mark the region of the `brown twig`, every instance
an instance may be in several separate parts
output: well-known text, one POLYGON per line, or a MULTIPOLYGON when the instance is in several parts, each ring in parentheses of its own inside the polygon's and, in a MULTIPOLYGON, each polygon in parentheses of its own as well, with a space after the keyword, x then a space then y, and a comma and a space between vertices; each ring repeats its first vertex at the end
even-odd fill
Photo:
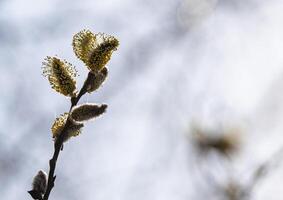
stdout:
MULTIPOLYGON (((57 160, 59 156, 60 151, 62 148, 65 136, 67 133, 67 131, 71 124, 69 117, 68 118, 64 127, 61 133, 54 143, 54 151, 53 156, 49 161, 49 165, 50 169, 49 170, 47 187, 46 191, 44 195, 43 200, 48 200, 50 193, 54 186, 54 181, 55 183, 56 176, 54 175, 56 166, 57 160)), ((83 86, 80 91, 76 97, 71 98, 71 104, 69 112, 70 113, 73 107, 76 106, 82 96, 87 92, 87 88, 90 83, 92 75, 90 71, 87 78, 85 81, 83 86)))

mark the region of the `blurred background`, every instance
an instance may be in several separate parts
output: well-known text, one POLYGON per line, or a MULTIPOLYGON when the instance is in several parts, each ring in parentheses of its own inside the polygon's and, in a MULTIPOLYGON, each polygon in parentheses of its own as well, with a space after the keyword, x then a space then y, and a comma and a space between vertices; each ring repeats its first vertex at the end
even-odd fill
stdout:
POLYGON ((108 65, 109 73, 108 80, 95 94, 87 95, 79 102, 108 103, 108 113, 86 125, 82 135, 67 142, 59 157, 56 170, 57 178, 50 199, 73 200, 79 199, 90 200, 175 200, 196 199, 235 200, 250 199, 257 200, 282 199, 283 193, 281 189, 283 174, 283 168, 280 164, 283 141, 283 55, 283 25, 283 4, 281 0, 102 0, 93 1, 41 0, 37 1, 0 0, 0 137, 0 189, 1 199, 32 199, 26 191, 31 189, 32 179, 39 169, 48 170, 48 161, 54 152, 50 128, 55 118, 70 108, 69 100, 52 90, 48 82, 42 75, 41 63, 45 57, 57 55, 74 64, 79 72, 78 84, 80 88, 88 70, 74 55, 71 44, 73 35, 84 28, 113 35, 120 40, 120 45, 108 65))

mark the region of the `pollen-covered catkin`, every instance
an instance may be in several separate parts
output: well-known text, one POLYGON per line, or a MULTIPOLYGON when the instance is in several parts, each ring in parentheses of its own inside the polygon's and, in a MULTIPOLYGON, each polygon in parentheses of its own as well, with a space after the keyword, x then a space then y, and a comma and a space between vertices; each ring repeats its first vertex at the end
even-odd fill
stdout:
POLYGON ((94 104, 81 104, 83 105, 79 105, 73 108, 71 112, 71 119, 77 122, 82 122, 93 119, 96 117, 97 117, 102 114, 106 111, 107 105, 105 104, 100 105, 94 104))
MULTIPOLYGON (((56 118, 53 124, 51 129, 53 136, 54 139, 56 140, 62 132, 62 130, 63 130, 69 115, 68 113, 65 113, 56 118)), ((77 123, 73 121, 70 121, 70 125, 69 125, 65 135, 63 139, 64 142, 68 140, 69 138, 77 136, 81 133, 81 130, 84 125, 81 123, 77 123)))
POLYGON ((75 77, 77 76, 77 72, 74 66, 71 64, 65 61, 66 60, 63 61, 56 57, 50 57, 48 56, 43 63, 43 75, 47 77, 50 83, 52 88, 58 92, 66 96, 72 97, 76 96, 76 82, 75 77))
POLYGON ((73 50, 76 56, 85 63, 89 70, 93 72, 97 72, 104 68, 107 63, 110 59, 112 54, 117 48, 119 46, 119 42, 115 37, 102 33, 94 34, 90 31, 88 30, 83 30, 73 36, 73 50))
POLYGON ((89 56, 88 54, 95 48, 96 44, 96 36, 91 31, 87 30, 83 30, 78 33, 74 35, 72 44, 73 48, 73 50, 76 56, 85 63, 88 63, 89 56))

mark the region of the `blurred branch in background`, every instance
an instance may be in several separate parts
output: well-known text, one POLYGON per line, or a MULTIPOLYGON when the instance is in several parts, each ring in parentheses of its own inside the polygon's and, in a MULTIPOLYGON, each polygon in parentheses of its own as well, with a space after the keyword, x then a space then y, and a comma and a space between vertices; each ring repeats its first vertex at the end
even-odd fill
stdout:
POLYGON ((280 166, 283 155, 283 146, 268 159, 254 168, 254 170, 246 172, 250 174, 250 178, 244 182, 243 181, 245 177, 238 176, 236 171, 233 167, 235 158, 241 149, 242 145, 243 135, 239 129, 230 129, 224 128, 212 129, 208 129, 193 124, 191 130, 189 139, 192 144, 196 154, 196 158, 195 169, 199 179, 201 179, 199 183, 200 184, 206 183, 207 186, 212 193, 208 192, 204 198, 228 200, 249 200, 253 199, 253 193, 259 183, 267 178, 267 175, 273 172, 280 166))

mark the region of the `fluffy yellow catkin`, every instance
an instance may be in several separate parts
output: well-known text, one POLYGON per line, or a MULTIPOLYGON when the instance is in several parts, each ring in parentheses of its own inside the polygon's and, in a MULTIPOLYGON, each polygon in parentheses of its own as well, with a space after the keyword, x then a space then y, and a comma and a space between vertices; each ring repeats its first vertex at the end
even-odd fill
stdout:
POLYGON ((77 75, 77 71, 76 71, 74 66, 64 60, 65 61, 63 61, 58 58, 54 57, 50 57, 48 56, 43 63, 43 75, 47 77, 50 83, 52 88, 58 92, 66 96, 72 97, 76 95, 76 82, 75 78, 77 75))
POLYGON ((88 59, 88 54, 94 47, 95 49, 96 41, 96 37, 91 31, 87 30, 83 30, 73 36, 73 43, 72 41, 73 50, 76 56, 85 63, 87 63, 89 58, 88 59))
POLYGON ((72 44, 73 46, 73 50, 76 56, 85 63, 89 70, 93 72, 97 72, 104 68, 107 63, 110 59, 113 52, 113 51, 117 50, 117 48, 119 45, 119 41, 114 37, 103 33, 93 34, 91 31, 87 30, 83 30, 78 33, 74 35, 72 44))
POLYGON ((77 122, 82 122, 93 119, 96 117, 97 117, 102 114, 106 111, 107 105, 105 104, 100 105, 92 104, 81 104, 83 105, 79 105, 73 108, 71 112, 71 119, 77 122))
MULTIPOLYGON (((53 136, 53 138, 56 140, 58 138, 62 131, 65 125, 69 114, 67 113, 65 113, 56 118, 53 124, 51 129, 53 136)), ((81 129, 83 126, 83 124, 81 123, 76 123, 72 121, 71 122, 71 123, 67 130, 66 130, 67 132, 64 139, 63 140, 64 142, 68 140, 69 138, 77 136, 81 133, 81 129)))

